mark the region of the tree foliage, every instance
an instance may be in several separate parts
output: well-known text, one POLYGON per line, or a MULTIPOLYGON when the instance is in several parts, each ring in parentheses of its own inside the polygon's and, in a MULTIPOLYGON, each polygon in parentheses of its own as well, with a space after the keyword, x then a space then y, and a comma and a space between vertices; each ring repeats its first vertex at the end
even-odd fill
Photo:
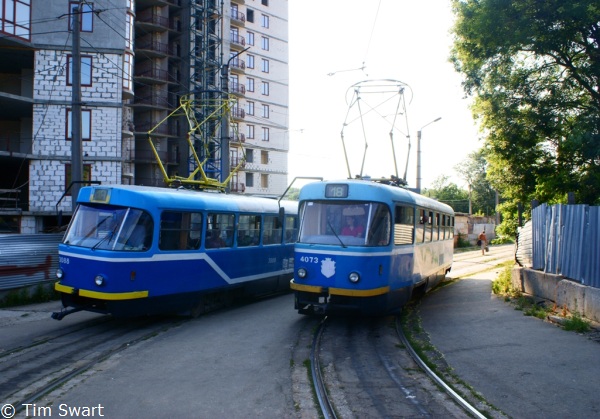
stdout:
MULTIPOLYGON (((451 58, 456 68, 464 77, 463 87, 466 93, 475 97, 473 110, 481 125, 485 139, 485 151, 488 164, 487 178, 507 202, 503 207, 508 211, 521 201, 526 207, 532 199, 550 203, 566 202, 566 192, 574 192, 578 203, 600 204, 600 1, 593 0, 452 0, 456 21, 453 31, 455 39, 451 58)), ((502 214, 507 218, 514 219, 514 214, 502 214)))
POLYGON ((484 149, 480 149, 473 152, 469 153, 467 159, 455 167, 455 171, 466 181, 469 186, 471 194, 472 213, 482 213, 486 215, 492 215, 496 211, 495 207, 496 193, 487 179, 487 168, 488 164, 485 158, 485 153, 484 149))
POLYGON ((442 175, 437 178, 434 181, 431 188, 424 189, 422 195, 436 199, 451 206, 454 210, 456 212, 468 213, 468 192, 460 188, 454 183, 449 182, 449 176, 442 175))

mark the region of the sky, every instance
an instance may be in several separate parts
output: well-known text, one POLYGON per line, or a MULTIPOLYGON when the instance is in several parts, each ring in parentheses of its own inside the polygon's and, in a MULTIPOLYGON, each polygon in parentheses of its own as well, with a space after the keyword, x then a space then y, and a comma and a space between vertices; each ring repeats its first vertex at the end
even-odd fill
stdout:
POLYGON ((289 127, 290 149, 288 158, 289 182, 300 176, 322 177, 326 179, 346 179, 349 173, 344 154, 344 143, 349 157, 350 173, 352 177, 361 172, 372 177, 388 177, 397 171, 402 178, 405 172, 409 187, 415 187, 417 168, 417 131, 421 130, 421 168, 422 188, 430 187, 439 176, 445 175, 462 188, 466 185, 454 169, 482 144, 461 84, 461 78, 449 61, 452 39, 450 34, 453 18, 449 0, 289 0, 289 86, 290 92, 289 127), (404 87, 400 104, 405 103, 405 111, 398 104, 400 87, 404 87), (395 167, 390 137, 392 131, 396 160, 395 167), (368 147, 364 161, 365 137, 368 147), (428 124, 439 117, 440 121, 428 124))

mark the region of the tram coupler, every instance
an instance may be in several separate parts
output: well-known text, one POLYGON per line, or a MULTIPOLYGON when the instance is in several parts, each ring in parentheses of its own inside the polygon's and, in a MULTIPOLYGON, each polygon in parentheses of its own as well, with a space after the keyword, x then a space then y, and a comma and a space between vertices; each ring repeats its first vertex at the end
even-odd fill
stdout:
POLYGON ((74 308, 66 310, 62 310, 59 312, 54 312, 51 314, 51 318, 57 320, 61 320, 66 316, 73 313, 78 312, 83 310, 83 308, 74 308))

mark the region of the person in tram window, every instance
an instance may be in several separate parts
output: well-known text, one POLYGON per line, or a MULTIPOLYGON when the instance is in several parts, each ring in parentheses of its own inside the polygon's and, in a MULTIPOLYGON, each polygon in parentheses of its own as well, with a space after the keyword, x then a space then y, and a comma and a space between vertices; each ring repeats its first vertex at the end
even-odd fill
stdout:
POLYGON ((356 220, 354 216, 346 216, 346 225, 342 228, 341 235, 348 236, 361 237, 364 233, 364 227, 359 224, 357 226, 356 220))

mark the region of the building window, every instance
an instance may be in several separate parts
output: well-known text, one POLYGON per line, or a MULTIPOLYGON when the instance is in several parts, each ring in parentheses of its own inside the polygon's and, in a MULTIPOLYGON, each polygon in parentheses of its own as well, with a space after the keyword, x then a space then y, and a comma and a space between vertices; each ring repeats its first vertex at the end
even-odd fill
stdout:
POLYGON ((247 149, 246 152, 246 160, 248 163, 252 163, 254 162, 253 155, 254 157, 253 149, 247 149))
POLYGON ((31 0, 12 0, 10 1, 4 1, 0 2, 0 32, 15 36, 30 41, 31 4, 31 0))
POLYGON ((250 115, 254 115, 255 109, 255 103, 252 101, 248 101, 247 104, 247 114, 250 115))
POLYGON ((248 77, 250 78, 247 78, 247 91, 250 92, 254 92, 255 90, 255 80, 256 79, 248 77))
POLYGON ((262 82, 262 88, 261 93, 264 95, 268 96, 269 94, 269 83, 267 82, 262 82))
POLYGON ((133 57, 131 53, 126 52, 123 57, 123 62, 124 60, 123 67, 123 89, 128 90, 132 90, 133 62, 133 57))
POLYGON ((269 105, 265 104, 263 104, 263 118, 264 118, 268 119, 270 114, 270 110, 269 105))
POLYGON ((265 127, 263 127, 262 130, 262 141, 269 141, 269 128, 265 127))
MULTIPOLYGON (((67 191, 72 181, 71 168, 71 164, 65 164, 65 191, 67 191)), ((83 179, 80 179, 86 182, 90 182, 92 178, 91 173, 91 168, 92 168, 91 164, 83 164, 83 171, 82 175, 83 179)), ((70 191, 65 195, 71 196, 70 191)))
POLYGON ((262 37, 262 42, 261 46, 263 50, 268 51, 269 49, 269 38, 267 37, 262 37))
POLYGON ((262 17, 261 23, 262 27, 267 28, 269 28, 269 16, 263 14, 262 17))
POLYGON ((264 6, 268 6, 269 4, 268 0, 261 0, 261 4, 264 6))
POLYGON ((263 188, 268 188, 269 184, 268 179, 269 179, 268 174, 261 174, 260 179, 262 189, 263 188))
POLYGON ((247 55, 247 67, 252 69, 255 68, 255 57, 256 56, 248 54, 250 55, 247 55))
POLYGON ((247 135, 248 139, 254 139, 255 137, 255 126, 253 125, 247 125, 247 135))
POLYGON ((253 23, 254 21, 254 10, 249 8, 247 8, 246 17, 247 17, 247 21, 253 23))
POLYGON ((261 153, 261 164, 265 165, 269 163, 268 155, 268 151, 264 150, 262 150, 261 153))
POLYGON ((267 59, 262 59, 262 72, 269 73, 269 60, 267 59))
MULTIPOLYGON (((91 133, 91 110, 81 110, 81 133, 82 141, 91 141, 92 138, 91 133)), ((65 136, 68 141, 72 140, 72 110, 69 108, 67 108, 66 125, 66 132, 65 136)))
POLYGON ((132 14, 128 13, 126 15, 126 20, 127 20, 125 29, 126 29, 125 39, 126 41, 126 49, 131 50, 133 50, 133 46, 134 26, 134 18, 132 14))
POLYGON ((247 33, 247 37, 246 42, 247 40, 247 45, 249 45, 253 46, 255 41, 254 40, 254 33, 249 31, 247 33))
MULTIPOLYGON (((81 62, 80 66, 81 70, 81 86, 92 86, 92 56, 81 56, 81 62)), ((73 68, 72 55, 68 55, 67 66, 67 85, 72 85, 74 81, 72 71, 73 68)))
POLYGON ((246 186, 249 187, 253 187, 254 185, 254 181, 253 183, 254 178, 254 174, 252 173, 246 173, 246 186))
MULTIPOLYGON (((83 10, 79 11, 80 15, 80 31, 85 32, 93 32, 93 3, 86 2, 82 5, 82 9, 83 10)), ((69 7, 70 7, 69 24, 68 22, 69 31, 73 31, 73 18, 75 9, 79 7, 79 2, 70 2, 69 7)))

